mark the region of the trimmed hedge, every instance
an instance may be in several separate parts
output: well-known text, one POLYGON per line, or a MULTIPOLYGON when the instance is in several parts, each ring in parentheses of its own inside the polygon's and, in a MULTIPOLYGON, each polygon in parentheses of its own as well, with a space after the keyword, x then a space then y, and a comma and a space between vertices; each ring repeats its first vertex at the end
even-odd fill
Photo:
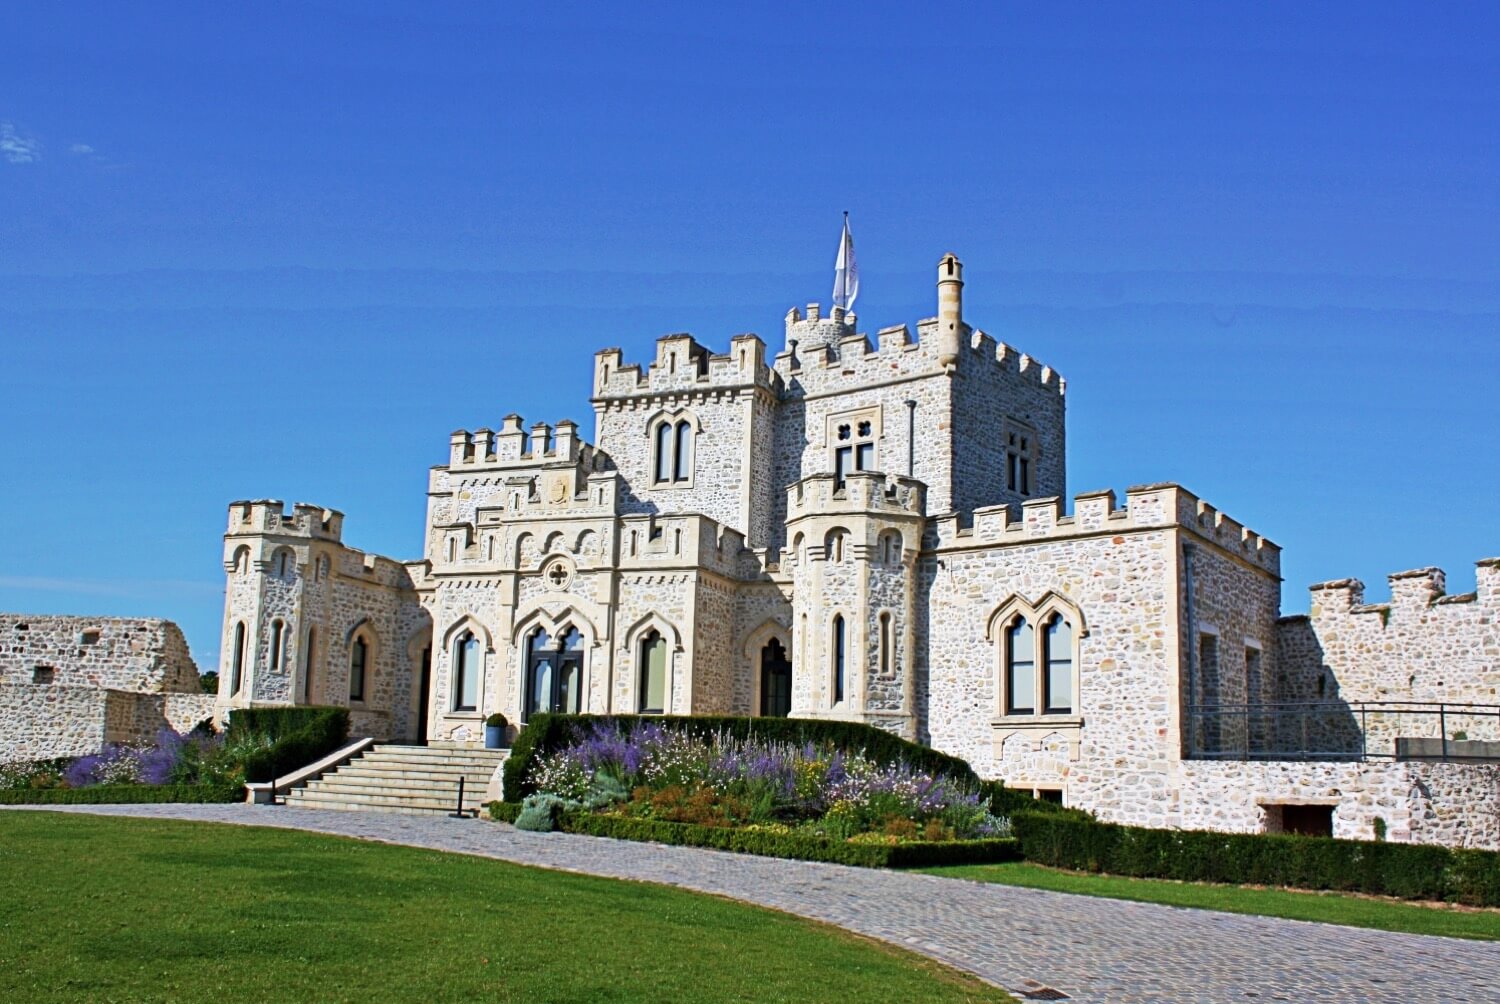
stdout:
POLYGON ((1104 823, 1085 816, 1020 811, 1010 817, 1014 833, 1026 860, 1054 867, 1135 877, 1347 891, 1409 899, 1445 900, 1483 906, 1500 906, 1500 852, 1453 849, 1430 845, 1358 841, 1284 834, 1231 834, 1201 831, 1151 829, 1104 823))
POLYGON ((844 751, 859 752, 881 764, 904 763, 917 769, 954 778, 979 788, 980 780, 966 761, 908 741, 873 726, 858 723, 790 718, 711 716, 568 715, 538 714, 523 728, 504 766, 504 797, 506 802, 518 802, 536 790, 527 778, 534 760, 584 738, 596 724, 629 728, 648 723, 704 738, 723 732, 740 739, 753 736, 759 739, 801 744, 827 742, 844 751))
POLYGON ((349 711, 345 708, 329 707, 238 708, 230 713, 229 738, 232 743, 237 736, 247 734, 268 735, 273 741, 269 748, 257 751, 246 757, 244 764, 245 777, 248 782, 267 782, 305 766, 335 751, 347 742, 349 731, 349 711))
POLYGON ((182 803, 230 803, 243 801, 245 797, 243 785, 169 785, 116 784, 74 788, 0 791, 0 805, 46 804, 182 803))
MULTIPOLYGON (((827 862, 866 867, 908 867, 947 864, 990 863, 1020 859, 1019 847, 1014 838, 939 842, 911 842, 891 845, 852 843, 799 834, 784 834, 733 827, 712 827, 576 811, 561 817, 559 827, 564 832, 672 845, 702 847, 763 856, 827 862)), ((512 823, 521 810, 515 803, 491 802, 489 808, 491 818, 512 823)))

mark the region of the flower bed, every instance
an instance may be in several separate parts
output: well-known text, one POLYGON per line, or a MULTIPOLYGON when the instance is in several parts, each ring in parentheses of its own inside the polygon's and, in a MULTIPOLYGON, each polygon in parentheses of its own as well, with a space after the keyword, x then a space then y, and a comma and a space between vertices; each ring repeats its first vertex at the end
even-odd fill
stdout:
POLYGON ((888 864, 902 855, 884 850, 861 855, 853 847, 888 848, 979 841, 996 846, 970 850, 964 860, 992 860, 1012 856, 1008 821, 990 814, 988 797, 974 784, 900 763, 881 763, 826 743, 793 743, 719 733, 705 737, 665 728, 648 720, 631 726, 598 722, 585 738, 535 759, 528 781, 535 792, 514 817, 519 828, 570 830, 860 864, 888 864))
POLYGON ((170 729, 161 729, 153 743, 140 745, 110 744, 99 753, 78 757, 15 763, 0 765, 0 804, 44 804, 175 801, 237 801, 243 798, 244 760, 266 745, 264 738, 244 737, 230 744, 221 733, 204 732, 178 733, 170 729))

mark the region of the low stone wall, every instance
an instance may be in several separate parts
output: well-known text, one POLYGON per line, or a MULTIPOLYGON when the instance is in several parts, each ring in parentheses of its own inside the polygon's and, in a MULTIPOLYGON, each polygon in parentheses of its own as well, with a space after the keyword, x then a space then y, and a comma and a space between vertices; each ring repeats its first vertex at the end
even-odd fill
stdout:
POLYGON ((0 682, 0 762, 8 762, 90 754, 101 749, 105 741, 106 704, 108 692, 97 688, 46 686, 0 682))
POLYGON ((1180 827, 1231 832, 1262 832, 1267 826, 1266 804, 1310 804, 1331 806, 1334 837, 1368 840, 1376 838, 1376 818, 1384 823, 1386 840, 1500 850, 1500 766, 1433 762, 1389 762, 1347 763, 1186 761, 1180 764, 1180 827))
POLYGON ((104 740, 111 743, 141 743, 151 741, 163 727, 179 732, 187 732, 206 719, 213 719, 215 696, 211 694, 141 694, 107 691, 104 726, 104 740))

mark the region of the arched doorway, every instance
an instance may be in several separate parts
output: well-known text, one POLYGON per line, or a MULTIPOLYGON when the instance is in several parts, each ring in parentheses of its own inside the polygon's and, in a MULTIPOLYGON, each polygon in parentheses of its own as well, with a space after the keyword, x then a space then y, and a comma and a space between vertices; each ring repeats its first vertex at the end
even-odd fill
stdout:
POLYGON ((791 711, 792 668, 784 646, 777 638, 771 638, 761 650, 761 715, 769 717, 787 717, 791 711))
POLYGON ((569 625, 560 629, 555 638, 539 627, 529 638, 526 650, 526 680, 524 714, 525 720, 538 713, 560 713, 579 714, 582 709, 583 681, 583 637, 579 630, 569 625))

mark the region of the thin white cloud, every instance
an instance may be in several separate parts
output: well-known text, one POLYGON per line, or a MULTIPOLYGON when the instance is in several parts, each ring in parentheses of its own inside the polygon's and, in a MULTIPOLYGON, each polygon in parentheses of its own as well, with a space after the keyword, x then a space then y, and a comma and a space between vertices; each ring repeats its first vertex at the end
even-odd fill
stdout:
POLYGON ((76 155, 88 155, 96 153, 94 148, 89 145, 80 143, 73 143, 69 149, 69 153, 76 155))
POLYGON ((24 164, 36 162, 41 158, 42 145, 40 141, 32 137, 21 135, 10 121, 0 121, 0 157, 13 164, 24 164))
POLYGON ((212 595, 224 592, 222 583, 198 580, 161 580, 139 579, 106 580, 8 576, 0 576, 0 589, 29 590, 43 592, 69 592, 77 594, 123 597, 137 597, 159 595, 164 593, 212 595))

